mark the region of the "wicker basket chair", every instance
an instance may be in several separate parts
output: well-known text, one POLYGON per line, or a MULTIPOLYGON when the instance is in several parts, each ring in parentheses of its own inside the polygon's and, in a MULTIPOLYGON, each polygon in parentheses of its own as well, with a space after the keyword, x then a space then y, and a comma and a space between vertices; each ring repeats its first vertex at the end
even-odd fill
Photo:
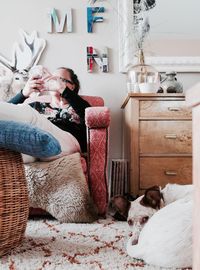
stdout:
POLYGON ((22 161, 21 154, 16 152, 1 148, 0 149, 0 256, 4 255, 19 244, 23 238, 26 227, 28 216, 28 211, 29 207, 28 200, 28 194, 23 164, 22 161))

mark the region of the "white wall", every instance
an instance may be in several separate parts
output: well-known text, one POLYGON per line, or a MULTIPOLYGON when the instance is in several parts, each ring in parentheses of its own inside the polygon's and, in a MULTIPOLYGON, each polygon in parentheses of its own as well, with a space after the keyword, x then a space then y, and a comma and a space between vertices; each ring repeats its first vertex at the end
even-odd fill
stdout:
MULTIPOLYGON (((88 5, 88 0, 36 0, 32 1, 22 0, 7 0, 0 2, 1 17, 0 30, 1 39, 0 48, 0 53, 7 57, 11 58, 11 51, 14 41, 20 41, 18 30, 21 28, 30 33, 34 30, 38 31, 40 37, 45 38, 47 42, 47 46, 40 63, 47 67, 52 71, 59 66, 68 66, 75 70, 79 77, 82 87, 81 94, 95 95, 99 95, 103 97, 107 106, 111 109, 112 120, 111 124, 110 147, 110 158, 121 158, 122 112, 120 108, 126 94, 126 76, 118 72, 118 29, 117 6, 117 0, 100 1, 98 6, 104 6, 106 9, 105 13, 100 14, 106 19, 103 23, 96 23, 94 27, 94 33, 87 33, 87 21, 86 8, 88 5), (73 33, 47 33, 47 28, 48 20, 47 13, 48 9, 53 7, 61 11, 69 8, 73 8, 73 33), (109 47, 109 55, 110 73, 105 73, 98 72, 96 73, 87 73, 86 56, 86 46, 92 46, 98 49, 104 46, 109 47)), ((199 79, 199 74, 184 74, 179 76, 185 87, 186 88, 190 87, 193 83, 199 79)))
POLYGON ((112 7, 117 8, 117 0, 108 1, 112 4, 107 3, 107 1, 99 2, 99 6, 104 6, 106 9, 105 13, 100 13, 106 20, 102 23, 96 23, 94 27, 94 33, 87 33, 87 18, 86 7, 89 6, 87 0, 54 0, 50 1, 46 0, 36 0, 32 1, 20 0, 14 1, 12 0, 0 1, 1 18, 0 29, 1 40, 0 49, 0 53, 10 58, 12 46, 15 41, 20 41, 18 30, 21 28, 30 33, 34 30, 38 31, 40 37, 45 38, 48 43, 40 63, 52 70, 59 66, 68 66, 75 70, 79 77, 81 84, 81 94, 96 95, 101 95, 105 100, 106 106, 110 107, 112 115, 110 149, 110 158, 117 158, 121 156, 121 111, 120 107, 126 92, 125 87, 125 75, 118 73, 118 27, 117 14, 112 7), (62 12, 67 8, 73 8, 73 33, 47 33, 48 18, 47 11, 51 6, 62 12), (87 46, 92 46, 97 49, 106 46, 109 48, 109 59, 110 69, 109 73, 101 73, 100 71, 91 74, 87 72, 86 49, 87 46))

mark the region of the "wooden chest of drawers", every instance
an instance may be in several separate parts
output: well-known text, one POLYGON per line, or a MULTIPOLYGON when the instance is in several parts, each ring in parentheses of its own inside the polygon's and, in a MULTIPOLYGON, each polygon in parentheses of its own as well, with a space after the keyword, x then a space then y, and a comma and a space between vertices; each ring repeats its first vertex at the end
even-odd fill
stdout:
POLYGON ((156 185, 164 186, 168 183, 175 183, 186 184, 192 182, 192 133, 191 110, 186 107, 184 94, 129 94, 122 106, 124 110, 124 120, 123 137, 124 155, 130 159, 130 173, 131 193, 135 195, 142 194, 145 189, 151 186, 156 185))

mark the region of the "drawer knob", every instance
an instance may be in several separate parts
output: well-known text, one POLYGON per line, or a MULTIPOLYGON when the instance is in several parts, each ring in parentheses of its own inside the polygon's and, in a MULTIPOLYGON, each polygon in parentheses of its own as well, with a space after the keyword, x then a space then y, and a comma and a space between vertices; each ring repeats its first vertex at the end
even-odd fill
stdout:
POLYGON ((165 137, 167 139, 176 139, 177 137, 177 135, 175 134, 166 134, 165 137))
POLYGON ((164 171, 165 175, 170 176, 176 176, 177 174, 177 172, 175 171, 165 171, 165 173, 164 171))
POLYGON ((182 109, 178 107, 168 107, 168 110, 171 111, 180 111, 182 109))

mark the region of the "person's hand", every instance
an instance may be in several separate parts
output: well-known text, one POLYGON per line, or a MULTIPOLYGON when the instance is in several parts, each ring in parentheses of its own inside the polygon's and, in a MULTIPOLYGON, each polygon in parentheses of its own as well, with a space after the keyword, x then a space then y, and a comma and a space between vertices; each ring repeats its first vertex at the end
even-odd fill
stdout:
POLYGON ((44 80, 40 78, 36 77, 30 77, 27 82, 23 90, 22 89, 22 93, 25 97, 29 97, 32 93, 39 93, 43 91, 44 89, 44 80))

